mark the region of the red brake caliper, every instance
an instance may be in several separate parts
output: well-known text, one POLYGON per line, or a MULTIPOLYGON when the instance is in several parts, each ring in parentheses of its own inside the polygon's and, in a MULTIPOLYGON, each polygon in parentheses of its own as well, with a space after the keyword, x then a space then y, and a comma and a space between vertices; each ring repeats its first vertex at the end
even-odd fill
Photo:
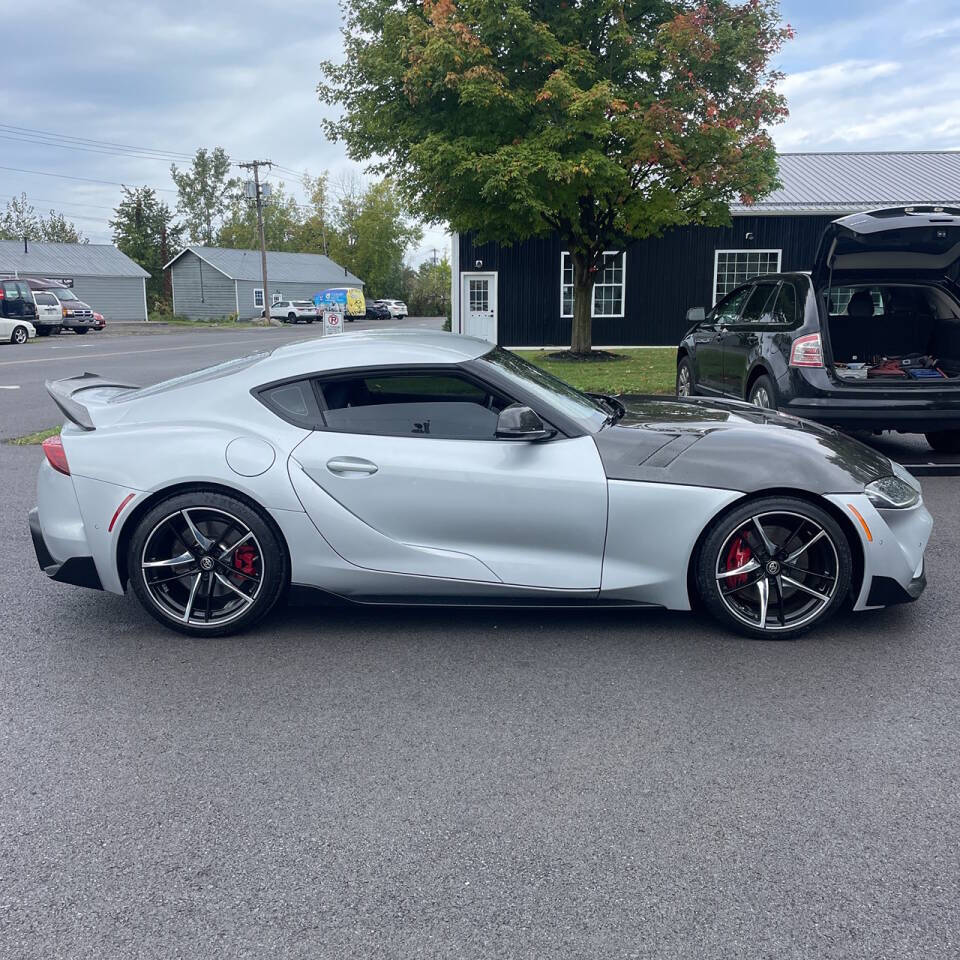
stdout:
MULTIPOLYGON (((739 535, 732 543, 728 551, 725 570, 729 571, 737 569, 743 566, 751 559, 752 553, 743 535, 739 535)), ((747 583, 747 574, 742 574, 732 578, 728 578, 726 582, 732 588, 739 587, 747 583)))
POLYGON ((256 576, 256 571, 254 565, 257 559, 257 553, 253 546, 248 544, 243 544, 234 552, 233 565, 236 570, 248 576, 256 576))

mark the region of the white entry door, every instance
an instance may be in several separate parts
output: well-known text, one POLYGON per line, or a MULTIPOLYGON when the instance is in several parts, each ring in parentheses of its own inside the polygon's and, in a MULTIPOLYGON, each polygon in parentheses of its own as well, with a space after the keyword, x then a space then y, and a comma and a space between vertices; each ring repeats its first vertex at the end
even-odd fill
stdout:
POLYGON ((492 343, 497 343, 497 274, 493 272, 485 273, 462 273, 461 307, 463 319, 463 333, 487 340, 492 343))

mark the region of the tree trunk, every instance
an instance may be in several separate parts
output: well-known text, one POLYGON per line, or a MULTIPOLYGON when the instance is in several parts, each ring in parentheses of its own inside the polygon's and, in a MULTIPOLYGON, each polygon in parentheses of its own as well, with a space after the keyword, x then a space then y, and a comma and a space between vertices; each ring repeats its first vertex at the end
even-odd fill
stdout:
POLYGON ((572 254, 574 287, 574 296, 571 345, 571 352, 575 354, 590 354, 592 347, 592 299, 593 277, 590 271, 590 263, 588 258, 581 255, 572 254))

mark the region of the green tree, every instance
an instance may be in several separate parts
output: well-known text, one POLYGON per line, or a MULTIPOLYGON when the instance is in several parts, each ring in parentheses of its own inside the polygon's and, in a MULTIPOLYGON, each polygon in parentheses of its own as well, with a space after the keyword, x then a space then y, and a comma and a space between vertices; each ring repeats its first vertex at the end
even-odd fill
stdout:
POLYGON ((408 249, 417 245, 422 237, 422 229, 408 219, 406 208, 391 181, 385 180, 364 186, 355 178, 341 182, 339 199, 333 212, 333 227, 329 235, 329 256, 363 280, 365 293, 371 297, 397 297, 403 286, 404 257, 408 249))
POLYGON ((221 146, 209 151, 204 148, 198 149, 188 169, 181 171, 175 164, 171 164, 171 175, 178 192, 178 211, 183 219, 190 243, 210 245, 214 242, 217 228, 241 187, 241 179, 229 176, 231 164, 229 158, 221 146))
POLYGON ((678 224, 728 222, 731 201, 751 202, 776 186, 776 152, 766 129, 787 113, 769 61, 791 33, 780 21, 777 0, 570 0, 345 0, 344 62, 322 64, 321 101, 342 107, 341 119, 325 123, 331 137, 344 140, 352 158, 372 161, 371 170, 391 173, 412 209, 431 222, 448 221, 455 231, 476 231, 480 238, 509 242, 555 231, 572 258, 574 278, 573 352, 586 354, 592 347, 591 290, 605 252, 678 224))
MULTIPOLYGON (((299 252, 299 237, 303 219, 300 207, 293 198, 288 196, 282 182, 273 188, 271 197, 263 203, 264 233, 267 250, 299 252)), ((255 203, 238 194, 232 200, 227 214, 217 234, 217 243, 221 246, 242 249, 259 249, 259 238, 255 203)))
POLYGON ((444 257, 435 264, 431 259, 421 263, 412 280, 406 302, 411 315, 428 316, 446 315, 449 304, 451 285, 451 267, 448 258, 444 257))
POLYGON ((315 178, 304 172, 303 183, 307 196, 307 203, 301 207, 301 221, 296 231, 295 243, 296 249, 301 252, 329 254, 328 231, 331 227, 331 208, 329 194, 329 175, 325 172, 315 178))
POLYGON ((150 278, 147 282, 147 294, 151 305, 162 299, 171 299, 162 267, 182 249, 183 226, 173 223, 173 214, 165 202, 159 201, 153 188, 144 186, 136 188, 123 187, 123 198, 116 208, 110 223, 115 244, 121 251, 150 273, 150 278))
POLYGON ((72 243, 86 243, 87 241, 79 229, 60 212, 51 210, 46 218, 38 214, 35 209, 29 202, 24 192, 18 197, 11 198, 0 216, 0 239, 21 240, 25 238, 41 241, 72 243))

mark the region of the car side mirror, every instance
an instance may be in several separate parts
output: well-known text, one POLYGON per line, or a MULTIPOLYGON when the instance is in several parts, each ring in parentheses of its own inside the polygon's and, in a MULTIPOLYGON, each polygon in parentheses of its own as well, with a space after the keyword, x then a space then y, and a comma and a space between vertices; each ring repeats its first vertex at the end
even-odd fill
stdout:
POLYGON ((537 441, 550 439, 556 434, 555 430, 547 429, 538 414, 529 407, 519 404, 510 404, 499 413, 495 436, 500 439, 530 441, 537 441))
POLYGON ((686 319, 689 324, 698 324, 704 321, 706 316, 705 308, 701 307, 690 307, 686 313, 686 319))

